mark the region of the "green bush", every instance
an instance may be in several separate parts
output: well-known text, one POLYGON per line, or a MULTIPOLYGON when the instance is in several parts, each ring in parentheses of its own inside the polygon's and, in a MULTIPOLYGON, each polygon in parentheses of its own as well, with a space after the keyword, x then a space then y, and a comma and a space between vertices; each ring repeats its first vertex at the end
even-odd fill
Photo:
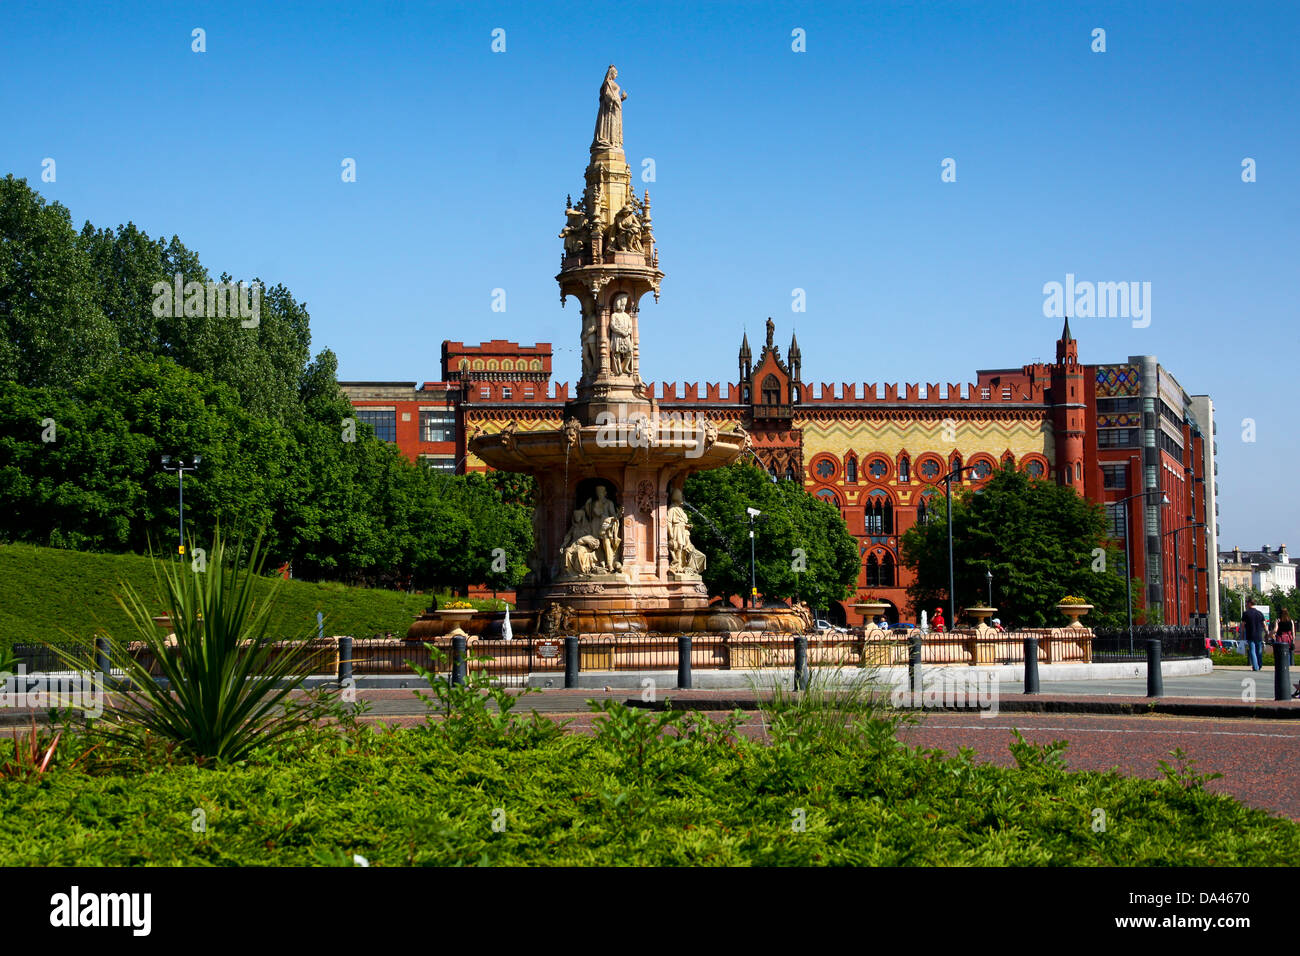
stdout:
MULTIPOLYGON (((734 715, 716 723, 707 717, 626 709, 605 703, 593 735, 555 734, 527 745, 485 731, 474 745, 434 721, 426 728, 375 733, 354 724, 313 729, 286 739, 284 748, 254 750, 245 763, 212 769, 157 756, 125 765, 97 752, 73 771, 59 766, 34 781, 0 782, 0 865, 347 865, 358 854, 374 865, 1291 865, 1300 853, 1300 826, 1207 790, 1185 766, 1164 769, 1166 780, 1134 779, 1112 772, 1069 772, 1060 761, 1062 746, 1013 742, 1016 768, 977 763, 969 750, 953 756, 900 746, 887 720, 862 714, 856 743, 822 747, 777 741, 767 746, 735 736, 734 715)), ((68 752, 85 749, 74 734, 68 752)))

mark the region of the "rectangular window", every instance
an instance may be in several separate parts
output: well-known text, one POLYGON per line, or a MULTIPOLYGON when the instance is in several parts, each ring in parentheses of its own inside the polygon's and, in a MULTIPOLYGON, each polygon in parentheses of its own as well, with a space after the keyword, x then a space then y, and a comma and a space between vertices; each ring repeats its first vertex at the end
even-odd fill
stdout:
POLYGON ((379 440, 390 442, 396 442, 396 410, 377 410, 357 408, 356 413, 358 421, 366 423, 373 428, 376 436, 379 440))
POLYGON ((1121 539, 1125 536, 1124 517, 1124 504, 1106 504, 1107 536, 1113 539, 1121 539))
POLYGON ((1159 506, 1149 505, 1146 508, 1146 532, 1148 536, 1159 534, 1159 506))
POLYGON ((421 456, 421 461, 430 469, 434 471, 454 474, 456 470, 456 461, 454 457, 450 456, 421 456))
POLYGON ((991 396, 991 389, 988 387, 980 387, 980 396, 981 400, 989 400, 991 396))
POLYGON ((528 400, 534 399, 535 395, 535 391, 532 389, 525 389, 524 394, 524 398, 528 400))
POLYGON ((1003 401, 1007 401, 1011 400, 1012 396, 1012 387, 1003 387, 1001 395, 1003 401))
POLYGON ((1144 447, 1153 448, 1156 446, 1155 433, 1155 429, 1147 428, 1143 430, 1143 435, 1144 447))
POLYGON ((455 413, 450 409, 445 410, 420 410, 420 425, 421 441, 428 442, 455 441, 455 413))
POLYGON ((1127 487, 1127 464, 1102 464, 1103 484, 1103 489, 1122 489, 1127 487))
POLYGON ((1146 489, 1156 489, 1158 486, 1158 471, 1157 466, 1152 465, 1144 466, 1145 480, 1145 485, 1146 489))
POLYGON ((1097 412, 1103 414, 1132 413, 1140 410, 1140 400, 1136 398, 1097 398, 1096 403, 1097 412))
POLYGON ((1108 428, 1097 430, 1097 443, 1099 448, 1130 448, 1136 446, 1137 434, 1137 429, 1115 429, 1108 428))
POLYGON ((490 388, 484 385, 480 390, 480 400, 487 400, 491 398, 490 392, 490 388))
POLYGON ((510 400, 512 397, 512 391, 511 387, 502 387, 502 396, 503 400, 510 400))

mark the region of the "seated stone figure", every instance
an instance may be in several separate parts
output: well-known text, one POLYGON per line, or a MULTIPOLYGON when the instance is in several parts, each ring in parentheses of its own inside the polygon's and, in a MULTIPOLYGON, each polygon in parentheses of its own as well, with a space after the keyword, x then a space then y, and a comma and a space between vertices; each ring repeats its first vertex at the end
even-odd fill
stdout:
POLYGON ((671 504, 667 513, 668 543, 670 562, 669 570, 678 574, 699 574, 706 568, 706 556, 692 545, 689 532, 690 523, 684 507, 683 495, 681 489, 674 489, 671 494, 671 504))
POLYGON ((579 508, 574 511, 571 525, 562 544, 561 551, 561 562, 563 573, 574 575, 589 575, 595 570, 598 550, 601 546, 601 542, 597 536, 592 535, 585 509, 579 508))

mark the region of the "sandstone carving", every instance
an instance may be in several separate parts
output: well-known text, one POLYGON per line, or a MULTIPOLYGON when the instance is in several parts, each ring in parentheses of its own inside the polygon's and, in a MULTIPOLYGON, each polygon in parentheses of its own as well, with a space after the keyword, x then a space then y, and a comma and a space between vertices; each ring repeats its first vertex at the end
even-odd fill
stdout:
POLYGON ((623 145, 622 110, 622 102, 627 99, 627 94, 621 90, 616 81, 618 74, 616 67, 611 64, 608 69, 599 94, 599 107, 592 148, 621 149, 623 145))
POLYGON ((633 342, 632 340, 633 322, 627 311, 628 295, 621 292, 614 296, 613 305, 614 310, 610 320, 611 344, 611 371, 616 375, 632 375, 633 342))
POLYGON ((706 556, 692 545, 689 532, 691 525, 683 504, 683 495, 681 489, 674 489, 671 494, 671 504, 667 512, 668 544, 670 559, 669 570, 677 574, 698 574, 706 568, 706 556))
POLYGON ((623 568, 619 556, 622 545, 622 513, 609 498, 605 485, 597 485, 594 497, 590 498, 583 507, 575 510, 569 528, 560 548, 560 562, 564 573, 569 576, 583 577, 595 574, 607 574, 619 572, 623 568))

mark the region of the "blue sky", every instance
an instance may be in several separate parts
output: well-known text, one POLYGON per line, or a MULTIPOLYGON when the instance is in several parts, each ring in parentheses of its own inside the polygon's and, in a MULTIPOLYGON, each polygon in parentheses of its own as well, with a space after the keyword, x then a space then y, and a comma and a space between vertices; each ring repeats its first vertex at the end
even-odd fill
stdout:
POLYGON ((1300 511, 1289 475, 1300 475, 1292 397, 1297 385, 1298 98, 1300 7, 1293 3, 566 4, 6 3, 0 43, 0 174, 12 172, 97 226, 132 221, 152 235, 178 235, 212 270, 286 284, 311 310, 314 349, 334 349, 343 379, 436 380, 441 340, 553 342, 558 381, 577 378, 576 310, 560 310, 556 285, 564 195, 580 193, 603 71, 616 62, 625 91, 625 147, 635 175, 654 158, 653 215, 665 278, 661 303, 642 305, 642 375, 649 380, 731 381, 741 332, 758 341, 770 314, 783 350, 797 328, 807 381, 971 381, 976 369, 1051 359, 1060 321, 1043 317, 1043 283, 1078 280, 1151 282, 1151 325, 1140 329, 1124 318, 1073 319, 1084 362, 1108 362, 1154 353, 1190 393, 1210 393, 1218 409, 1222 547, 1300 542, 1300 511), (43 158, 56 159, 57 182, 40 182, 43 158), (343 158, 357 160, 357 182, 340 181, 343 158), (507 312, 491 312, 492 289, 506 289, 507 312), (941 161, 955 159, 957 182, 940 182, 941 161), (807 312, 791 312, 793 288, 806 289, 807 312), (1243 158, 1256 160, 1257 182, 1241 182, 1243 158), (193 28, 206 30, 206 53, 191 52, 193 28), (1092 53, 1092 30, 1106 29, 1106 53, 1092 53), (793 29, 806 30, 806 53, 791 51, 793 29), (506 52, 491 52, 493 29, 505 29, 506 52), (1255 420, 1257 441, 1242 442, 1244 418, 1255 420))

